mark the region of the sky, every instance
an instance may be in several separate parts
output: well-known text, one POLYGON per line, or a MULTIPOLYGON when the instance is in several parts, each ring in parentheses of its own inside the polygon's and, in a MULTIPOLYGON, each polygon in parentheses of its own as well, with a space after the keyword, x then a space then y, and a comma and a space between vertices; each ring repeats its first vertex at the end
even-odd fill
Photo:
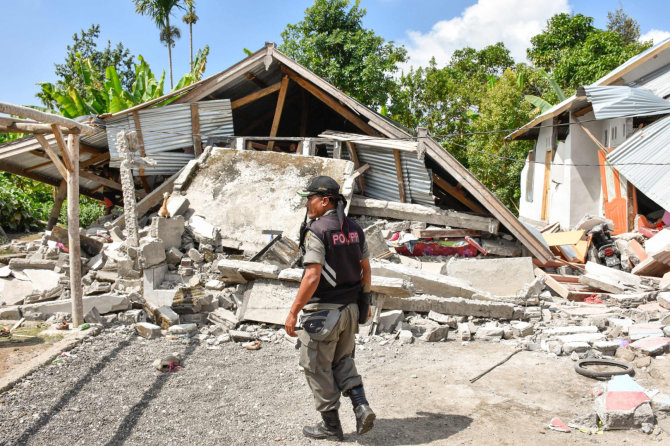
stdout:
MULTIPOLYGON (((530 38, 542 31, 551 15, 561 12, 580 13, 594 18, 596 27, 606 28, 608 12, 621 7, 639 23, 643 39, 657 42, 670 35, 670 1, 660 0, 361 0, 360 5, 368 10, 362 24, 384 38, 406 46, 410 60, 404 68, 424 65, 434 56, 440 66, 448 61, 453 51, 468 46, 479 49, 502 40, 517 61, 525 61, 525 49, 530 46, 530 38)), ((133 0, 0 0, 1 21, 0 32, 3 54, 0 60, 0 101, 24 105, 40 105, 35 95, 39 90, 38 82, 55 82, 54 64, 64 62, 67 45, 72 44, 72 35, 99 23, 101 30, 99 47, 120 42, 135 55, 141 54, 149 63, 156 76, 162 70, 166 70, 166 93, 169 89, 167 49, 159 42, 159 31, 148 17, 135 14, 133 0)), ((194 52, 208 43, 210 47, 206 76, 222 71, 245 57, 243 49, 258 50, 267 42, 281 43, 281 34, 288 23, 298 23, 314 0, 196 0, 196 10, 199 20, 193 28, 194 52)), ((189 70, 189 27, 180 20, 184 12, 178 11, 172 22, 181 29, 182 36, 173 50, 173 65, 175 82, 189 70)))

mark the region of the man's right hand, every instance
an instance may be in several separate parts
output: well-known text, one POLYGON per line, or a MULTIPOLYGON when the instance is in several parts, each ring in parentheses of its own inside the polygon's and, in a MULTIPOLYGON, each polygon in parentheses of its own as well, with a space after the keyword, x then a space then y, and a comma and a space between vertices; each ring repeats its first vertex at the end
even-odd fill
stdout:
POLYGON ((297 337, 297 334, 295 332, 295 328, 297 321, 297 316, 290 312, 289 313, 285 322, 285 329, 287 334, 292 337, 297 337))

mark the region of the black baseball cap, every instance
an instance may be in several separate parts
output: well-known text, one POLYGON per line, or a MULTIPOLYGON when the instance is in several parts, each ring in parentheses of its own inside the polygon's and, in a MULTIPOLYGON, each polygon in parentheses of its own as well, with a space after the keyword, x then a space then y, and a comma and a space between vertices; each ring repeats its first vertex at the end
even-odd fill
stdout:
POLYGON ((334 179, 328 176, 318 176, 313 178, 305 189, 296 193, 303 197, 307 197, 311 195, 330 196, 339 194, 340 186, 334 179))

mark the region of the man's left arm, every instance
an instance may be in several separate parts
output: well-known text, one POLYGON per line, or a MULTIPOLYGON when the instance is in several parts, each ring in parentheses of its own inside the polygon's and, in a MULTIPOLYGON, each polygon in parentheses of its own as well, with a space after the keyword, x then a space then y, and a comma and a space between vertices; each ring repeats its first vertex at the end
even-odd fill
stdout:
POLYGON ((297 315, 308 302, 310 300, 317 288, 320 280, 322 265, 318 263, 310 263, 305 266, 305 273, 303 277, 296 297, 293 303, 290 311, 285 322, 285 329, 288 335, 293 337, 297 336, 295 332, 295 328, 297 321, 297 315))

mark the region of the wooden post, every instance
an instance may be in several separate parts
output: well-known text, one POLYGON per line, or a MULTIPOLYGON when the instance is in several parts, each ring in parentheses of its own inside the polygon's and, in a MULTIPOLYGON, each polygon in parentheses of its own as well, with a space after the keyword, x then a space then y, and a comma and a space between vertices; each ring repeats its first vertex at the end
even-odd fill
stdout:
POLYGON ((548 221, 549 201, 550 182, 551 172, 552 152, 551 148, 547 148, 545 155, 545 167, 542 199, 541 218, 543 220, 548 221))
POLYGON ((57 223, 63 203, 67 194, 67 181, 65 178, 60 184, 55 195, 54 200, 54 204, 51 210, 50 216, 45 230, 51 230, 57 223))
MULTIPOLYGON (((273 137, 277 136, 278 129, 287 93, 289 78, 287 75, 284 75, 282 79, 275 111, 275 113, 269 137, 270 136, 273 137)), ((274 148, 274 141, 269 141, 268 146, 268 150, 272 151, 274 148)))
POLYGON ((401 159, 399 150, 394 150, 394 155, 396 171, 399 191, 399 195, 401 203, 405 203, 406 199, 404 185, 404 176, 403 178, 401 159))
POLYGON ((200 134, 199 111, 198 104, 193 102, 190 106, 191 118, 191 122, 193 138, 194 154, 197 159, 202 153, 202 142, 200 134))
MULTIPOLYGON (((354 168, 357 169, 360 167, 360 163, 357 154, 354 143, 347 140, 346 145, 349 152, 350 158, 354 163, 354 168)), ((365 194, 364 180, 362 175, 357 178, 359 185, 361 195, 365 194)))
POLYGON ((72 307, 72 318, 74 327, 80 326, 83 322, 83 297, 81 267, 81 253, 79 229, 79 135, 68 135, 67 147, 70 160, 73 169, 68 171, 67 180, 68 214, 69 260, 70 266, 70 283, 72 307))

